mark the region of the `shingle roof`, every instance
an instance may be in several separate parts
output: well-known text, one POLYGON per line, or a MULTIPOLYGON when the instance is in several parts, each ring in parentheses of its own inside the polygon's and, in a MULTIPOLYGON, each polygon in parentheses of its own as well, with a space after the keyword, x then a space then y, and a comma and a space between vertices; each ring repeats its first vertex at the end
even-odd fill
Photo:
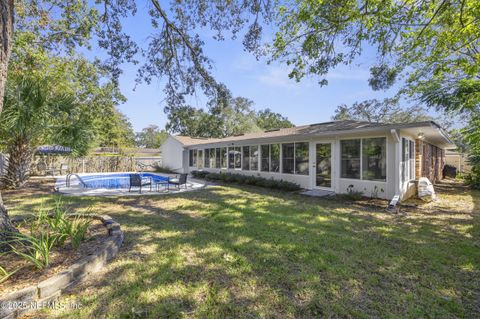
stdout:
POLYGON ((230 142, 254 139, 262 139, 286 136, 305 135, 318 135, 342 131, 349 131, 353 130, 382 128, 386 129, 391 128, 430 126, 435 125, 439 127, 438 124, 431 121, 423 122, 400 124, 391 124, 349 120, 342 121, 333 121, 313 124, 260 132, 249 133, 221 138, 194 138, 187 136, 175 136, 173 137, 185 146, 199 145, 226 142, 230 142))

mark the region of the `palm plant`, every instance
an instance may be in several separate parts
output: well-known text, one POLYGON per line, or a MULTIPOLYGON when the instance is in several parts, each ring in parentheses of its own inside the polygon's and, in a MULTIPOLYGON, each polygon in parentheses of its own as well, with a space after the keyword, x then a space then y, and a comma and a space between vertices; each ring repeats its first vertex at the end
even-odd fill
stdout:
POLYGON ((70 118, 77 110, 73 95, 59 93, 53 89, 53 84, 47 77, 39 79, 27 76, 9 77, 4 102, 4 109, 0 118, 0 146, 9 154, 7 170, 2 182, 4 188, 16 188, 24 184, 28 177, 33 155, 37 146, 44 143, 70 140, 74 143, 88 143, 88 136, 82 136, 82 130, 88 130, 88 126, 82 127, 70 118))

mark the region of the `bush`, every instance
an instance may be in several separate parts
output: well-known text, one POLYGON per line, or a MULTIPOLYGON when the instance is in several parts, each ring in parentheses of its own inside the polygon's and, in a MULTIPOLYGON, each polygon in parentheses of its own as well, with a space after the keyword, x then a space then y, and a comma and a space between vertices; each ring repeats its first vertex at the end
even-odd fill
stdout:
POLYGON ((464 178, 466 186, 467 185, 474 189, 480 189, 480 169, 474 168, 473 168, 471 173, 467 174, 464 178))
POLYGON ((161 166, 157 164, 156 163, 153 167, 154 172, 159 173, 172 174, 176 173, 170 168, 165 166, 161 166))
POLYGON ((356 201, 361 199, 364 195, 363 192, 355 190, 353 185, 349 185, 347 188, 347 192, 345 195, 346 198, 350 200, 356 201))
POLYGON ((298 184, 282 180, 266 179, 266 178, 240 174, 228 173, 211 173, 204 171, 193 171, 192 176, 196 178, 200 178, 212 181, 220 181, 228 183, 234 183, 238 184, 249 185, 281 190, 286 191, 294 191, 302 189, 298 184))
MULTIPOLYGON (((12 233, 9 240, 3 243, 10 245, 11 252, 24 260, 38 269, 43 269, 49 266, 50 257, 51 251, 54 246, 63 246, 66 240, 69 239, 72 247, 76 250, 85 238, 92 220, 79 217, 75 217, 69 216, 68 211, 61 200, 57 200, 53 211, 49 211, 45 209, 40 210, 36 219, 31 222, 30 227, 30 234, 16 233, 12 233)), ((2 275, 2 271, 0 268, 0 278, 5 277, 6 274, 2 275)))
POLYGON ((204 179, 209 173, 205 171, 192 171, 191 173, 194 178, 197 178, 204 179))

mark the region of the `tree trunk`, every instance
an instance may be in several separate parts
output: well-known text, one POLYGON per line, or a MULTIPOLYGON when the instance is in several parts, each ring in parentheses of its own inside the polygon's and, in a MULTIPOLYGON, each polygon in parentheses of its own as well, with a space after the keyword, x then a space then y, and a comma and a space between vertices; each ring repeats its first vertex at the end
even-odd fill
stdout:
POLYGON ((8 189, 15 189, 20 187, 24 185, 27 180, 29 176, 33 153, 27 139, 23 138, 17 138, 8 149, 9 156, 7 170, 6 174, 2 178, 2 184, 3 188, 8 189))
MULTIPOLYGON (((4 95, 7 78, 8 66, 11 51, 14 21, 14 0, 1 0, 0 3, 0 78, 0 115, 3 108, 4 95)), ((9 237, 9 233, 16 230, 10 221, 6 208, 3 203, 3 200, 0 191, 0 251, 7 250, 8 245, 2 244, 9 237)))

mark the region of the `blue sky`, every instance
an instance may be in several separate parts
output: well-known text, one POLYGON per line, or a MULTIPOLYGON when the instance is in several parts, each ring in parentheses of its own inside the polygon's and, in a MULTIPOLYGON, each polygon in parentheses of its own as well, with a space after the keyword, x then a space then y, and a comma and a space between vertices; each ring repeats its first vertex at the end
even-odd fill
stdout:
MULTIPOLYGON (((288 78, 288 70, 285 66, 278 64, 267 65, 265 58, 257 62, 254 56, 244 51, 240 39, 235 41, 229 40, 218 42, 209 38, 208 29, 203 37, 206 43, 205 52, 214 62, 214 68, 213 73, 217 80, 226 84, 235 96, 244 96, 254 101, 256 109, 269 108, 286 116, 296 125, 329 121, 337 106, 344 103, 349 105, 356 101, 374 98, 381 98, 393 95, 394 91, 376 92, 370 89, 367 82, 369 75, 368 70, 374 58, 373 54, 365 54, 352 66, 343 66, 331 71, 327 77, 329 81, 328 86, 321 87, 317 84, 318 79, 311 78, 305 79, 298 83, 288 78)), ((131 121, 136 132, 152 123, 164 129, 167 119, 163 111, 164 105, 164 99, 162 79, 154 81, 150 85, 144 84, 138 85, 134 91, 137 66, 125 65, 123 74, 120 79, 121 91, 129 100, 119 108, 131 121)), ((125 29, 139 44, 147 44, 148 36, 152 30, 149 23, 149 18, 145 14, 146 10, 140 7, 137 16, 127 19, 125 29)), ((197 96, 190 101, 191 105, 198 107, 205 107, 206 99, 197 96)))

